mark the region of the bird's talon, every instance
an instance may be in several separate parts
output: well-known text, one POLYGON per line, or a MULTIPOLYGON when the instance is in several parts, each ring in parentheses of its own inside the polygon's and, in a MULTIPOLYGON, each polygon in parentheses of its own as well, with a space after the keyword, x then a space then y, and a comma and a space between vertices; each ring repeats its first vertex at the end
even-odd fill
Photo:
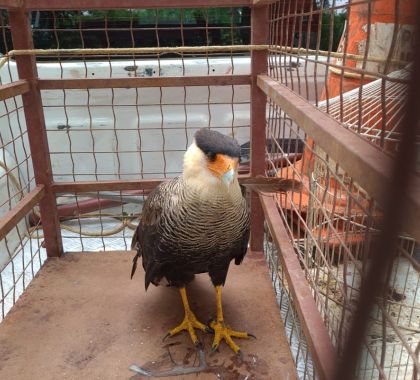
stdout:
POLYGON ((243 361, 243 354, 241 350, 239 349, 236 354, 238 359, 242 364, 243 361))
POLYGON ((255 339, 256 339, 258 338, 254 335, 250 333, 247 333, 249 337, 251 337, 255 339))
POLYGON ((163 338, 162 341, 163 342, 169 337, 172 335, 168 332, 163 338))
POLYGON ((164 337, 166 338, 169 336, 173 336, 184 330, 188 332, 194 345, 201 344, 195 332, 195 329, 200 329, 198 330, 206 331, 207 326, 198 321, 194 314, 191 310, 186 310, 185 316, 183 321, 177 326, 168 332, 168 334, 164 337))
POLYGON ((219 352, 218 347, 218 345, 213 345, 210 352, 210 356, 214 355, 216 352, 219 352))
POLYGON ((226 326, 223 320, 217 321, 212 320, 210 323, 211 328, 214 330, 215 335, 212 348, 212 353, 218 348, 221 341, 224 340, 233 351, 237 354, 240 352, 239 346, 234 342, 232 338, 248 338, 253 335, 249 334, 245 332, 241 332, 233 330, 230 327, 226 326))

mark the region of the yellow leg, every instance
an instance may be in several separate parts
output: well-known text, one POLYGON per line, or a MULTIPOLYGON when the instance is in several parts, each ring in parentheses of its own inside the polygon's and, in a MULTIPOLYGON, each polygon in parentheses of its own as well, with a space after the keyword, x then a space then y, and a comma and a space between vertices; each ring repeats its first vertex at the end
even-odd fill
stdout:
POLYGON ((191 311, 188 300, 185 287, 179 288, 179 290, 184 308, 185 314, 184 320, 181 322, 182 323, 168 332, 167 336, 173 336, 186 329, 189 333, 193 343, 196 345, 200 342, 199 341, 195 332, 195 328, 199 329, 203 331, 207 331, 208 330, 207 326, 202 323, 198 321, 193 312, 191 311))
POLYGON ((213 351, 217 349, 222 339, 224 339, 229 346, 235 353, 239 353, 240 349, 238 345, 233 341, 232 337, 239 338, 248 338, 252 336, 246 332, 241 332, 235 331, 226 326, 224 322, 222 306, 222 286, 215 286, 216 296, 216 321, 211 321, 210 326, 214 331, 215 336, 212 347, 213 351))

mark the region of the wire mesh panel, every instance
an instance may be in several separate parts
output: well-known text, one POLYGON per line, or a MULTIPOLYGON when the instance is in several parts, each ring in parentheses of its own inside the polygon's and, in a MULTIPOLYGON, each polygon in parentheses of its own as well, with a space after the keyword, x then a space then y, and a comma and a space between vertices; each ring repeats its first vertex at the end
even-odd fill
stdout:
POLYGON ((294 306, 294 301, 289 289, 290 286, 284 273, 284 269, 281 264, 279 258, 280 254, 272 240, 271 232, 266 227, 266 235, 264 247, 264 251, 271 278, 285 328, 287 336, 297 371, 299 379, 312 379, 316 378, 316 374, 311 355, 307 345, 306 339, 301 326, 299 318, 294 306))
MULTIPOLYGON (((3 214, 8 211, 27 193, 34 188, 34 175, 25 118, 23 111, 22 96, 18 96, 6 97, 0 101, 0 192, 1 196, 0 201, 0 213, 3 214)), ((1 38, 0 45, 4 48, 3 53, 11 50, 10 41, 6 22, 7 20, 5 11, 0 11, 0 24, 1 38)), ((10 67, 4 67, 0 69, 0 85, 9 85, 18 79, 16 71, 10 69, 10 67)))
MULTIPOLYGON (((270 6, 269 76, 303 97, 341 123, 343 127, 350 129, 377 145, 380 149, 392 154, 398 152, 411 67, 414 24, 414 2, 392 1, 351 2, 335 1, 278 1, 270 6)), ((279 106, 269 96, 267 116, 267 175, 296 179, 303 183, 303 191, 276 196, 277 204, 319 310, 335 347, 342 352, 359 297, 361 284, 366 277, 370 251, 380 235, 383 210, 380 204, 358 183, 359 179, 350 176, 336 157, 331 157, 279 106)), ((359 362, 357 378, 370 379, 378 378, 401 379, 412 378, 419 364, 418 353, 420 338, 419 252, 418 243, 401 230, 393 264, 388 268, 387 283, 370 316, 370 325, 359 362)), ((266 246, 266 254, 272 262, 277 254, 266 246)), ((419 153, 420 143, 418 135, 416 143, 419 153)), ((287 282, 281 291, 287 291, 287 282)))
POLYGON ((412 51, 415 20, 414 11, 415 1, 369 1, 361 2, 337 1, 297 1, 279 1, 272 5, 270 11, 270 47, 269 72, 271 77, 286 85, 359 133, 366 134, 380 146, 389 151, 395 151, 398 132, 401 126, 405 93, 409 74, 410 60, 413 56, 412 51))
MULTIPOLYGON (((277 143, 273 143, 267 153, 271 161, 270 172, 276 171, 282 177, 298 179, 304 183, 303 192, 293 195, 282 195, 277 197, 277 202, 303 269, 313 292, 316 301, 335 346, 340 350, 345 342, 359 292, 369 261, 368 253, 379 233, 382 211, 378 205, 353 179, 346 176, 344 170, 316 146, 305 142, 305 149, 309 150, 316 164, 311 165, 302 159, 298 164, 286 159, 287 164, 277 165, 276 156, 287 157, 287 150, 277 143), (309 173, 309 178, 303 174, 309 173)), ((420 298, 418 293, 420 278, 417 244, 412 238, 401 235, 394 263, 388 272, 388 283, 371 316, 371 325, 368 332, 358 374, 360 378, 377 378, 380 374, 390 378, 411 378, 416 348, 420 341, 418 326, 420 315, 420 298)), ((277 141, 285 134, 292 139, 301 139, 298 126, 290 122, 277 106, 271 105, 268 133, 270 141, 277 141)))
MULTIPOLYGON (((202 127, 220 128, 222 132, 237 136, 244 142, 249 141, 249 86, 200 87, 138 88, 128 89, 108 88, 81 90, 43 90, 43 98, 55 180, 127 179, 172 177, 180 173, 183 153, 191 141, 194 131, 202 127)), ((68 57, 54 56, 55 63, 42 63, 38 64, 40 79, 71 78, 118 78, 184 76, 202 76, 226 74, 249 74, 249 58, 226 51, 221 58, 219 53, 189 54, 183 52, 182 47, 198 45, 232 45, 249 42, 249 11, 245 8, 229 8, 225 9, 154 9, 107 11, 74 11, 63 14, 59 12, 37 12, 38 28, 34 29, 35 47, 44 46, 45 42, 39 35, 48 35, 50 47, 65 48, 124 48, 175 46, 181 47, 175 54, 121 55, 82 56, 72 57, 70 63, 68 57)))
POLYGON ((18 299, 38 272, 47 258, 45 249, 43 245, 42 223, 34 216, 40 213, 35 206, 28 214, 17 222, 16 226, 7 233, 5 237, 0 240, 1 257, 0 266, 0 322, 15 304, 18 299))
MULTIPOLYGON (((181 174, 183 155, 197 129, 204 127, 214 129, 236 138, 244 147, 244 159, 249 161, 250 122, 250 84, 175 86, 151 85, 129 88, 117 83, 111 87, 90 88, 89 79, 131 80, 170 77, 246 76, 250 74, 250 56, 246 49, 235 51, 233 46, 250 44, 250 9, 246 7, 234 8, 93 10, 31 12, 34 48, 53 49, 86 49, 70 56, 63 51, 37 57, 38 78, 47 82, 55 79, 80 80, 74 89, 45 88, 41 91, 54 180, 64 182, 120 180, 161 179, 181 174), (138 54, 136 48, 176 47, 174 52, 158 51, 138 54), (106 48, 106 52, 84 55, 89 48, 106 48), (188 52, 186 47, 200 46, 202 51, 188 52), (218 51, 207 51, 212 46, 220 47, 218 51), (129 49, 122 54, 121 48, 129 49)), ((125 192, 111 194, 93 193, 81 194, 65 193, 57 199, 59 210, 65 210, 61 221, 65 251, 127 249, 133 230, 125 225, 122 237, 112 233, 108 239, 103 238, 110 232, 118 230, 117 224, 128 214, 140 212, 143 197, 125 192), (96 231, 93 235, 88 232, 87 222, 96 231), (136 203, 126 204, 130 197, 136 203)), ((12 59, 5 65, 15 76, 16 68, 12 59)))
MULTIPOLYGON (((22 95, 10 96, 5 93, 0 102, 0 221, 17 207, 20 201, 35 188, 34 170, 23 108, 22 95)), ((35 207, 26 217, 16 220, 16 226, 0 237, 0 320, 2 320, 17 300, 42 265, 46 257, 45 251, 42 247, 42 241, 35 236, 40 226, 32 217, 36 211, 35 207)), ((13 89, 17 84, 23 88, 24 83, 17 83, 17 72, 5 66, 0 69, 0 87, 13 89)), ((3 9, 0 13, 0 29, 1 33, 0 44, 4 54, 11 50, 10 39, 7 26, 7 14, 3 9)))

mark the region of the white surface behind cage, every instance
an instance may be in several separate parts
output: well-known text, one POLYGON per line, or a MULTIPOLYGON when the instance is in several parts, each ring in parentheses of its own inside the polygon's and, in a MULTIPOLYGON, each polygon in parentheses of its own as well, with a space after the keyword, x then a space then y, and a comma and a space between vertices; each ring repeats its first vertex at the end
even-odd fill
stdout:
MULTIPOLYGON (((21 177, 17 165, 16 161, 12 155, 5 148, 0 148, 0 219, 13 207, 19 202, 23 195, 20 192, 26 183, 21 177)), ((9 262, 10 258, 15 252, 26 232, 26 223, 24 218, 17 224, 17 228, 13 228, 7 235, 5 239, 0 239, 0 272, 4 267, 9 262)))
MULTIPOLYGON (((125 89, 55 90, 42 90, 42 96, 53 169, 57 181, 72 180, 72 169, 77 168, 76 180, 95 180, 97 175, 102 179, 115 179, 120 173, 123 179, 138 179, 140 173, 146 178, 156 177, 164 171, 171 177, 181 172, 183 152, 191 142, 196 129, 204 127, 214 127, 223 133, 233 135, 241 145, 250 140, 249 126, 250 122, 250 89, 248 85, 230 86, 204 86, 125 89), (70 153, 70 138, 72 143, 72 155, 60 152, 70 153), (93 151, 100 153, 94 158, 93 151)), ((210 57, 208 58, 152 59, 97 61, 39 62, 37 66, 40 79, 70 79, 175 76, 250 75, 250 57, 210 57)), ((314 97, 315 89, 322 90, 325 79, 325 66, 311 63, 304 66, 294 57, 270 58, 269 66, 287 66, 290 76, 304 76, 311 81, 309 97, 314 97)), ((2 83, 10 82, 9 68, 13 80, 17 79, 15 62, 11 61, 9 66, 4 66, 0 71, 2 83)), ((11 119, 11 129, 18 130, 18 124, 11 119)))

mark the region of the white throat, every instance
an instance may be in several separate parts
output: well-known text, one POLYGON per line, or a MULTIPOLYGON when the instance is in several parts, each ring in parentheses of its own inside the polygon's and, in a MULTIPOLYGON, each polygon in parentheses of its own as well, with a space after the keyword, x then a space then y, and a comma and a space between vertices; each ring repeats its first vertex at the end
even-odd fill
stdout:
POLYGON ((218 197, 241 198, 242 194, 240 188, 237 178, 236 177, 228 188, 221 179, 215 176, 208 168, 208 163, 207 158, 201 149, 197 147, 194 140, 187 150, 184 155, 183 170, 183 177, 189 187, 200 194, 200 197, 214 199, 218 197))
POLYGON ((211 186, 211 187, 223 185, 220 180, 213 173, 208 170, 207 165, 207 159, 203 152, 197 146, 194 141, 187 150, 184 155, 183 168, 183 178, 191 184, 203 187, 211 186))

